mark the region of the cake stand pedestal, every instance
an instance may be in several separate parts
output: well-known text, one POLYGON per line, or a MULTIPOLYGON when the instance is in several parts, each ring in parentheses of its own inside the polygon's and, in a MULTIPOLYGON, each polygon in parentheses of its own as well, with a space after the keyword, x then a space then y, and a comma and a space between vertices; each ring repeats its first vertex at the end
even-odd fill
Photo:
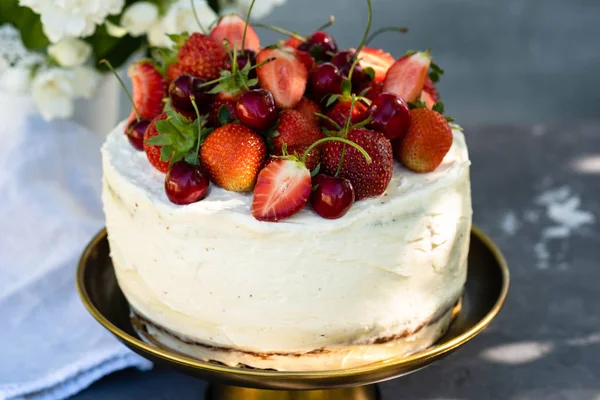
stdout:
POLYGON ((446 356, 470 340, 488 326, 501 309, 507 294, 509 283, 509 272, 504 258, 491 239, 477 229, 473 227, 468 262, 468 275, 462 300, 455 309, 453 322, 448 332, 434 346, 410 356, 396 357, 359 367, 341 370, 300 372, 286 372, 229 367, 220 364, 200 361, 155 344, 146 343, 137 336, 132 326, 129 306, 118 286, 109 254, 109 248, 105 230, 101 231, 90 243, 82 255, 77 271, 77 288, 87 310, 107 329, 133 351, 154 362, 164 364, 196 377, 212 382, 207 394, 209 400, 375 400, 379 398, 376 383, 395 378, 417 371, 446 356))

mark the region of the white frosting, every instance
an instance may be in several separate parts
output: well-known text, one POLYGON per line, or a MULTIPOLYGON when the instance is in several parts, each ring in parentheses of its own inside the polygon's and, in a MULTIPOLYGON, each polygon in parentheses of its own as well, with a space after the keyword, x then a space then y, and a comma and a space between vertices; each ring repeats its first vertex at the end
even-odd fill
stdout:
POLYGON ((207 199, 187 206, 171 204, 164 192, 164 175, 153 169, 143 152, 136 151, 127 141, 121 123, 108 137, 103 149, 104 187, 103 197, 112 256, 120 286, 132 306, 154 322, 192 340, 212 345, 256 352, 307 352, 315 349, 374 343, 375 339, 412 331, 453 304, 461 293, 466 277, 466 263, 471 222, 471 206, 468 153, 462 132, 454 130, 454 143, 440 167, 428 174, 415 174, 397 164, 387 192, 382 196, 357 202, 342 219, 324 220, 307 207, 296 215, 279 223, 259 222, 250 215, 252 195, 228 192, 212 184, 207 199))

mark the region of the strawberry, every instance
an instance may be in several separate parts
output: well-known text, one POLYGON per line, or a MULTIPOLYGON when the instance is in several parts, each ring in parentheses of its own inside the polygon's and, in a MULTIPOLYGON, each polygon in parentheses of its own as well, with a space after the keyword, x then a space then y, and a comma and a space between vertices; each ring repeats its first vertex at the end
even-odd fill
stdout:
POLYGON ((363 47, 359 53, 360 65, 365 69, 369 67, 373 69, 375 73, 375 82, 383 82, 388 71, 395 61, 394 57, 390 54, 380 49, 365 47, 363 47))
POLYGON ((228 55, 224 46, 205 35, 196 32, 192 34, 185 41, 179 50, 178 56, 179 62, 183 72, 208 80, 214 80, 220 76, 220 71, 225 68, 228 60, 228 55))
POLYGON ((410 111, 411 115, 411 124, 409 130, 402 140, 394 143, 394 152, 396 156, 404 166, 416 172, 430 172, 436 169, 441 163, 451 147, 453 140, 452 130, 448 122, 445 117, 436 111, 422 108, 418 108, 410 111))
POLYGON ((284 46, 296 49, 304 42, 297 38, 293 37, 289 37, 283 44, 284 46))
POLYGON ((166 95, 167 86, 161 74, 156 68, 152 62, 148 61, 140 61, 130 66, 128 70, 128 76, 132 79, 133 97, 133 102, 140 114, 140 118, 146 118, 151 119, 161 113, 164 105, 162 100, 166 95))
POLYGON ((435 107, 436 102, 430 93, 424 90, 423 90, 420 95, 419 100, 429 109, 433 109, 434 105, 435 107))
POLYGON ((414 102, 418 99, 426 80, 431 63, 431 59, 428 52, 417 52, 410 53, 398 59, 388 71, 384 83, 383 90, 395 93, 401 96, 407 102, 414 102))
POLYGON ((315 102, 307 97, 303 97, 294 109, 302 114, 308 119, 318 126, 320 123, 320 118, 315 115, 315 113, 321 113, 322 111, 319 105, 315 102))
POLYGON ((307 204, 312 189, 310 172, 303 163, 294 159, 278 159, 271 162, 264 168, 260 172, 254 190, 254 196, 252 204, 252 214, 258 221, 269 221, 274 222, 288 217, 300 211, 307 204))
POLYGON ((272 137, 273 150, 280 153, 284 144, 290 148, 302 145, 309 145, 324 137, 322 131, 308 119, 298 111, 294 110, 285 110, 280 113, 279 123, 272 137))
POLYGON ((179 63, 177 62, 170 64, 167 68, 167 79, 168 83, 172 82, 174 79, 183 74, 184 74, 183 69, 179 63))
POLYGON ((169 161, 161 161, 161 154, 162 146, 149 144, 148 141, 151 138, 159 134, 155 124, 159 121, 167 119, 167 113, 162 113, 155 117, 150 124, 147 129, 144 136, 144 150, 149 161, 151 165, 155 167, 159 171, 165 173, 169 170, 169 161))
POLYGON ((315 65, 315 61, 313 57, 308 52, 296 49, 294 49, 296 57, 300 60, 305 67, 307 71, 311 71, 315 65))
POLYGON ((227 190, 239 192, 253 190, 259 172, 264 163, 267 152, 265 143, 261 136, 245 126, 238 124, 226 124, 216 129, 206 137, 200 151, 201 164, 209 174, 213 182, 227 190))
MULTIPOLYGON (((311 171, 315 170, 320 162, 321 156, 321 152, 319 148, 315 147, 309 152, 305 161, 306 167, 311 171)), ((307 149, 308 149, 309 145, 299 145, 295 146, 287 147, 287 154, 293 155, 297 155, 298 158, 301 158, 307 149)), ((277 156, 283 156, 282 152, 277 150, 272 153, 277 156)))
POLYGON ((436 87, 434 83, 430 77, 428 76, 425 81, 422 91, 428 94, 434 104, 438 102, 440 98, 436 87))
MULTIPOLYGON (((223 16, 209 34, 209 37, 218 43, 222 43, 225 38, 229 41, 229 45, 233 50, 234 46, 238 50, 242 49, 242 41, 246 22, 240 16, 233 14, 223 16)), ((260 49, 260 41, 258 36, 254 29, 248 24, 246 35, 244 48, 253 50, 259 53, 260 49)))
POLYGON ((257 65, 271 58, 276 59, 259 67, 256 71, 259 81, 260 86, 268 90, 273 94, 277 106, 284 109, 290 109, 295 107, 303 96, 305 91, 308 78, 308 71, 304 65, 295 54, 294 49, 288 48, 265 48, 258 53, 257 58, 257 65))
POLYGON ((240 94, 232 95, 227 92, 220 92, 215 95, 213 100, 209 108, 208 116, 208 120, 210 125, 216 127, 221 125, 224 121, 220 121, 219 114, 222 107, 225 106, 229 114, 229 117, 226 122, 227 123, 231 122, 237 119, 236 112, 236 103, 240 94))
POLYGON ((368 163, 360 152, 353 147, 336 141, 326 143, 321 149, 321 160, 322 172, 334 176, 339 169, 339 176, 350 180, 355 190, 357 200, 381 195, 387 188, 393 174, 393 164, 392 147, 389 140, 382 133, 363 128, 351 129, 347 135, 347 139, 354 142, 363 148, 371 156, 372 162, 368 163), (345 148, 343 159, 342 157, 345 148))
MULTIPOLYGON (((341 99, 327 112, 326 116, 338 124, 340 128, 343 128, 346 123, 347 118, 352 114, 350 121, 353 124, 360 121, 360 116, 368 109, 362 102, 358 101, 354 103, 354 108, 352 108, 352 103, 351 99, 341 99)), ((332 130, 340 130, 328 121, 324 123, 326 127, 332 130)))

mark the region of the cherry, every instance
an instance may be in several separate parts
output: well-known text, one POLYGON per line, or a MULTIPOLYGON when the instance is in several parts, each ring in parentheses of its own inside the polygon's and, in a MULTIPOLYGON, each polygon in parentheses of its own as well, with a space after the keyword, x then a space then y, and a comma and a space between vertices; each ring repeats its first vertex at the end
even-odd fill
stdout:
POLYGON ((259 130, 263 130, 268 128, 274 124, 277 118, 277 110, 274 97, 270 91, 260 88, 247 91, 241 94, 236 104, 236 114, 238 119, 244 124, 253 129, 259 130))
POLYGON ((207 87, 198 87, 207 82, 203 78, 191 76, 187 74, 183 74, 174 79, 171 83, 168 91, 172 106, 180 110, 194 112, 194 108, 191 101, 190 96, 194 96, 196 104, 200 109, 204 109, 210 104, 212 96, 206 92, 211 89, 207 87))
MULTIPOLYGON (((237 51, 236 59, 237 63, 237 68, 241 71, 249 62, 252 67, 256 64, 256 60, 257 54, 255 51, 249 49, 245 49, 243 55, 241 50, 237 51)), ((256 78, 256 70, 254 69, 249 72, 249 78, 251 79, 256 78)))
POLYGON ((179 161, 173 164, 166 175, 165 182, 165 189, 167 196, 172 203, 180 205, 190 204, 198 201, 204 198, 207 193, 209 184, 209 179, 206 173, 198 166, 190 164, 184 161, 179 161))
POLYGON ((298 46, 298 50, 307 51, 318 61, 325 61, 330 59, 332 54, 336 53, 338 48, 336 43, 332 36, 323 31, 317 31, 307 38, 306 41, 298 46))
POLYGON ((341 85, 343 79, 338 68, 334 65, 330 63, 323 63, 314 69, 310 77, 310 85, 312 93, 317 101, 319 101, 327 95, 341 93, 341 85))
POLYGON ((383 133, 388 139, 392 140, 400 138, 405 135, 409 128, 411 120, 409 108, 407 104, 402 97, 394 93, 388 92, 381 92, 372 102, 370 106, 363 115, 365 120, 370 114, 372 118, 368 126, 369 128, 383 133))
MULTIPOLYGON (((339 52, 331 59, 331 63, 338 67, 341 75, 346 78, 349 77, 350 69, 354 61, 353 57, 355 52, 352 50, 345 50, 340 52, 339 52)), ((364 82, 366 77, 368 77, 358 62, 354 67, 351 80, 352 84, 354 88, 358 88, 364 82)))
POLYGON ((310 200, 313 210, 322 217, 328 219, 336 219, 345 215, 355 201, 355 193, 352 184, 348 179, 339 177, 333 177, 322 174, 317 174, 313 179, 312 183, 315 188, 310 195, 310 200))
POLYGON ((129 123, 125 131, 129 141, 133 147, 139 151, 144 151, 143 141, 144 143, 144 135, 147 128, 152 120, 143 118, 139 120, 135 119, 129 123))

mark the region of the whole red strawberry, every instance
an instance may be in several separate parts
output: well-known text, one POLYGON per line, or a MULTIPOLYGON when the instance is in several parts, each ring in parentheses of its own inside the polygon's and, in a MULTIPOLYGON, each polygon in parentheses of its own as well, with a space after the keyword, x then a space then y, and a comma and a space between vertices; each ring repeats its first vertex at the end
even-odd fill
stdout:
POLYGON ((168 118, 166 113, 162 113, 154 118, 148 127, 145 133, 144 138, 144 150, 151 165, 155 167, 159 171, 165 173, 169 170, 169 161, 161 161, 161 154, 162 146, 154 145, 147 143, 148 139, 155 136, 159 134, 156 127, 156 122, 160 120, 164 120, 168 118))
POLYGON ((178 54, 179 64, 184 72, 207 80, 214 80, 220 76, 220 71, 225 68, 228 60, 228 56, 224 46, 207 36, 197 32, 190 35, 181 47, 178 54))
POLYGON ((209 108, 208 119, 210 125, 214 127, 222 125, 219 115, 223 106, 227 109, 229 117, 225 123, 231 122, 237 119, 236 112, 236 103, 238 99, 240 94, 232 95, 226 92, 220 92, 215 95, 213 100, 209 108))
POLYGON ((391 143, 382 133, 363 128, 351 130, 347 135, 347 139, 354 142, 363 148, 371 156, 372 162, 368 163, 360 152, 353 147, 336 141, 326 143, 322 148, 321 162, 322 172, 334 176, 339 169, 339 176, 350 180, 355 190, 357 200, 381 195, 387 188, 393 173, 393 159, 391 143), (345 147, 345 155, 341 157, 345 147))
MULTIPOLYGON (((358 101, 355 102, 353 108, 351 99, 347 98, 342 98, 327 112, 326 116, 335 122, 341 128, 343 128, 349 116, 351 115, 351 123, 359 122, 360 118, 359 117, 368 109, 362 102, 358 101)), ((324 125, 331 130, 340 130, 336 126, 325 120, 324 125)))
POLYGON ((294 109, 299 112, 316 125, 320 125, 321 119, 314 114, 317 113, 322 113, 320 106, 315 102, 307 97, 303 97, 294 109))
POLYGON ((267 152, 266 145, 262 137, 249 128, 239 124, 226 124, 216 129, 205 139, 200 151, 200 158, 201 164, 209 174, 213 182, 227 190, 239 192, 249 191, 254 188, 258 174, 264 163, 267 152))
POLYGON ((133 102, 139 113, 141 118, 146 118, 151 119, 162 112, 164 104, 163 99, 166 95, 167 86, 161 74, 152 62, 144 60, 131 65, 128 70, 128 75, 132 80, 133 98, 133 102))
POLYGON ((416 172, 430 172, 436 169, 441 163, 451 147, 453 140, 452 130, 448 122, 443 115, 435 111, 422 108, 418 108, 410 111, 411 115, 411 124, 409 130, 402 140, 394 143, 394 152, 398 160, 406 167, 416 172))
POLYGON ((304 145, 309 145, 324 137, 323 133, 317 126, 298 111, 294 110, 283 110, 280 115, 276 131, 272 137, 272 141, 274 152, 280 153, 284 144, 289 148, 304 145))
POLYGON ((182 66, 177 62, 170 64, 167 68, 167 79, 168 83, 172 82, 173 80, 179 76, 184 74, 184 72, 182 66))

